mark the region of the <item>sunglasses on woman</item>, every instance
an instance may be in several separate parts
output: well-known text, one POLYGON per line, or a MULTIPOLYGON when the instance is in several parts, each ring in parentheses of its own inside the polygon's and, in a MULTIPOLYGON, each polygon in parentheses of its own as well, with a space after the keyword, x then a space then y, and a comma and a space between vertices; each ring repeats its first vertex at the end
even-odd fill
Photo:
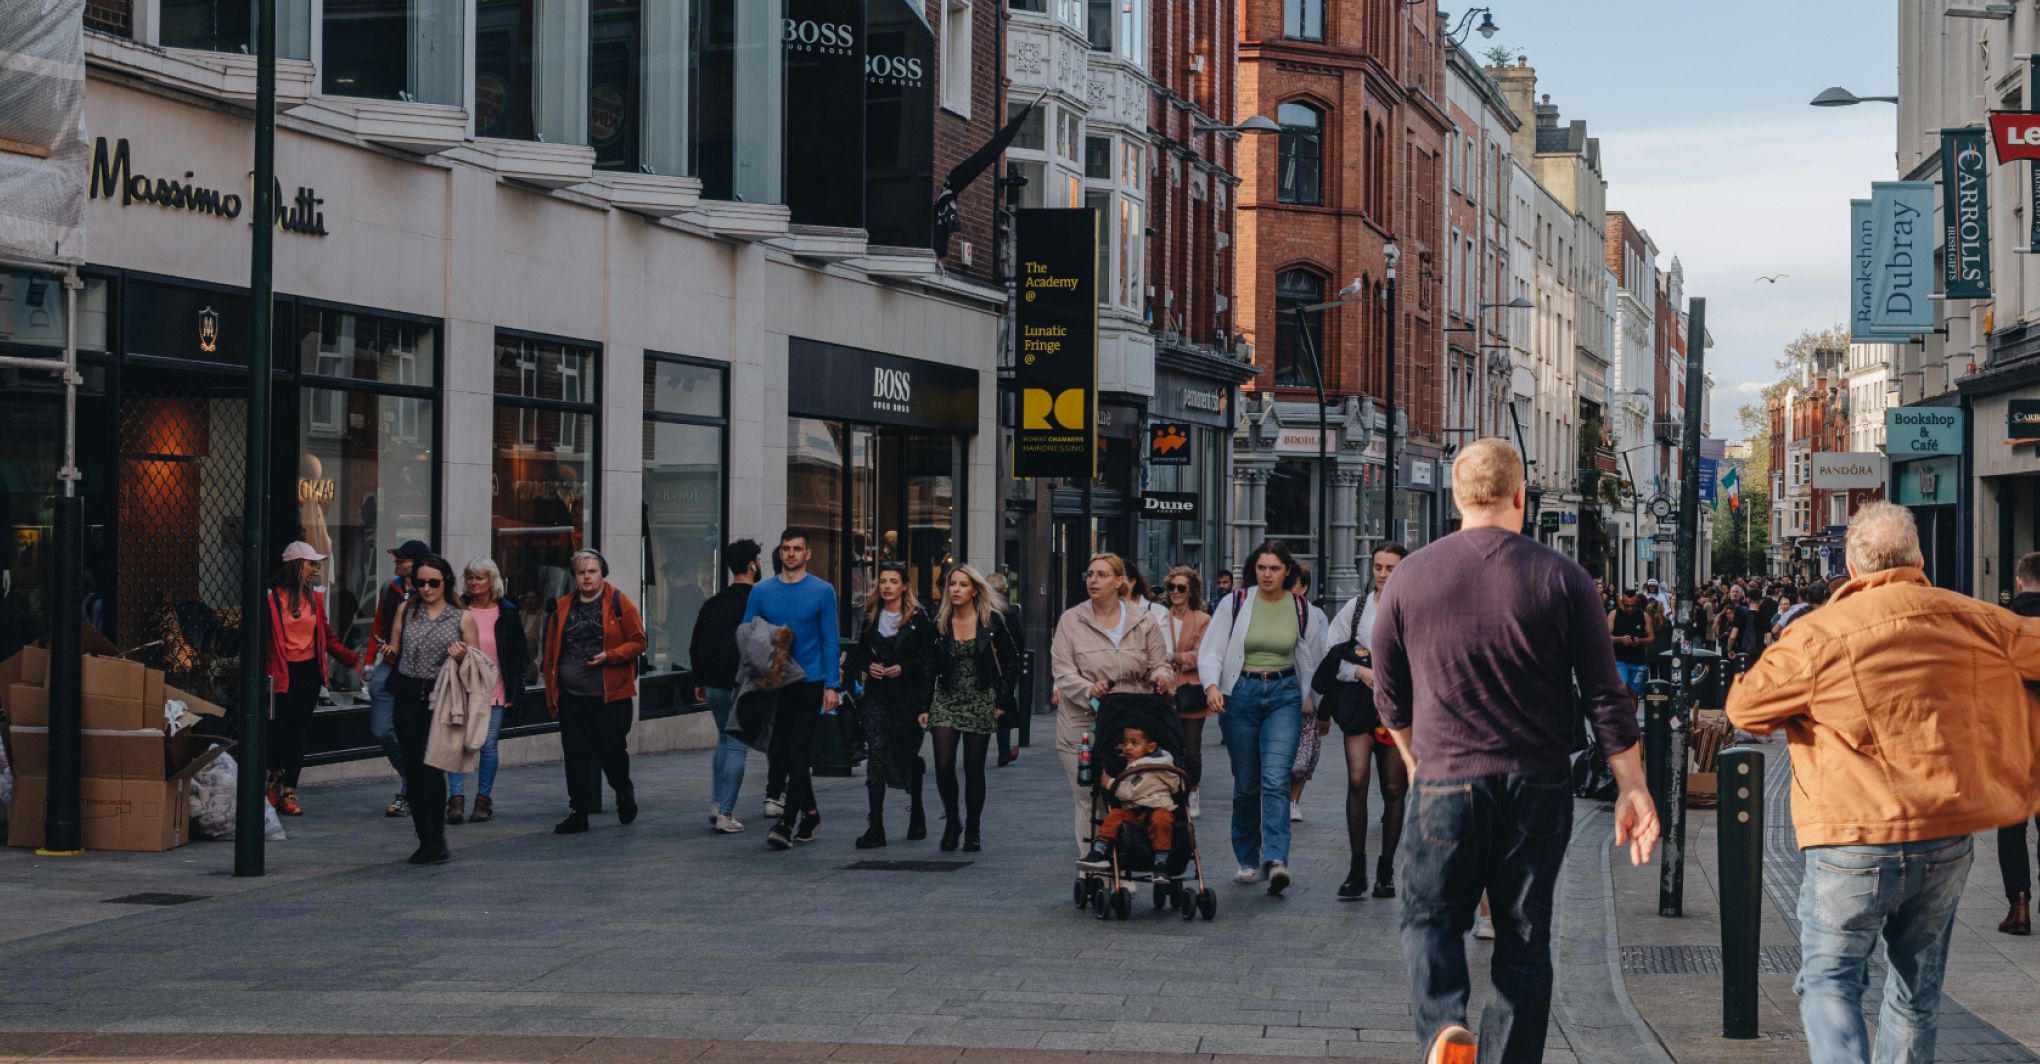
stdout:
POLYGON ((422 579, 414 581, 418 586, 429 588, 441 588, 445 582, 441 579, 422 579))
POLYGON ((1189 585, 1184 583, 1171 583, 1166 586, 1168 591, 1175 593, 1187 593, 1189 590, 1189 585))

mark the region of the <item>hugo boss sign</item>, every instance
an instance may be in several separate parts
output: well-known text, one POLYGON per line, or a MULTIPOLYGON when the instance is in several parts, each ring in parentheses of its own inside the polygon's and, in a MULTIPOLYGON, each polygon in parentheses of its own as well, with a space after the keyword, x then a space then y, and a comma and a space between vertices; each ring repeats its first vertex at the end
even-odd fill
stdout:
POLYGON ((785 129, 786 197, 793 223, 854 229, 864 227, 865 91, 865 3, 861 0, 785 0, 780 37, 785 60, 785 129))

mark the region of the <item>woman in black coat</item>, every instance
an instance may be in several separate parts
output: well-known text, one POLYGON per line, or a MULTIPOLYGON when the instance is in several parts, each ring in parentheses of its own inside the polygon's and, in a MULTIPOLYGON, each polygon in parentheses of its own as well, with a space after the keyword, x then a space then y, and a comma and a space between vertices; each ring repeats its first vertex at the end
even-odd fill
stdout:
POLYGON ((907 840, 924 839, 927 834, 922 797, 926 764, 920 754, 924 733, 921 721, 928 704, 934 624, 920 606, 901 562, 885 562, 879 566, 874 593, 867 596, 857 639, 849 647, 845 676, 864 685, 859 704, 868 748, 867 775, 869 830, 854 843, 859 848, 875 848, 888 844, 883 822, 884 793, 889 786, 909 792, 910 811, 907 840))

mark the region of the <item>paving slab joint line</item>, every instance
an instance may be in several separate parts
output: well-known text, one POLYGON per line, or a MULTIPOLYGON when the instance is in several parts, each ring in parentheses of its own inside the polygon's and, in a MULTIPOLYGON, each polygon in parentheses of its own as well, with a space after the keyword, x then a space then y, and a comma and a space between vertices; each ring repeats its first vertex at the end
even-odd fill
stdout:
MULTIPOLYGON (((1604 923, 1603 956, 1614 1001, 1631 1028, 1640 1036, 1636 1048, 1639 1064, 1675 1064, 1674 1059, 1654 1029, 1635 1006, 1627 991, 1626 978, 1622 970, 1616 894, 1613 877, 1613 848, 1604 836, 1598 844, 1604 923)), ((1598 822, 1606 815, 1597 807, 1588 819, 1598 822)), ((1572 1044, 1576 1052, 1582 1048, 1576 1044, 1572 1044)), ((1612 815, 1606 821, 1612 826, 1612 815)))

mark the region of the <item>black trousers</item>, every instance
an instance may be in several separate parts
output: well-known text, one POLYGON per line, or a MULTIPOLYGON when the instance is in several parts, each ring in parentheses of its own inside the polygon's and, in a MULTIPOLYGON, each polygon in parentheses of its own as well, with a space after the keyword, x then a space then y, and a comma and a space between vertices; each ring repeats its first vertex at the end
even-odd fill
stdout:
POLYGON ((811 778, 811 746, 823 700, 824 686, 820 681, 791 684, 781 690, 776 709, 773 734, 768 753, 768 770, 771 776, 785 775, 786 789, 783 800, 786 810, 783 819, 791 821, 800 814, 817 809, 811 778))
POLYGON ((621 801, 633 794, 626 740, 632 724, 632 703, 628 698, 607 703, 598 697, 561 693, 559 703, 559 724, 570 809, 586 815, 600 810, 600 777, 605 777, 621 801))
POLYGON ((305 757, 309 726, 322 685, 317 659, 287 662, 288 678, 286 691, 276 696, 274 717, 269 730, 269 768, 272 774, 280 775, 283 788, 294 790, 298 785, 305 757))
MULTIPOLYGON (((2021 894, 2031 895, 2034 881, 2031 860, 2028 849, 2026 820, 1997 829, 1997 856, 2007 900, 2014 900, 2021 894)), ((2035 817, 2035 824, 2040 827, 2040 817, 2035 817)))
POLYGON ((405 791, 411 803, 411 820, 422 849, 433 850, 444 847, 446 827, 444 808, 447 801, 445 772, 424 763, 424 758, 429 736, 432 716, 429 701, 431 681, 415 679, 392 671, 385 685, 394 697, 394 723, 404 763, 405 791))

